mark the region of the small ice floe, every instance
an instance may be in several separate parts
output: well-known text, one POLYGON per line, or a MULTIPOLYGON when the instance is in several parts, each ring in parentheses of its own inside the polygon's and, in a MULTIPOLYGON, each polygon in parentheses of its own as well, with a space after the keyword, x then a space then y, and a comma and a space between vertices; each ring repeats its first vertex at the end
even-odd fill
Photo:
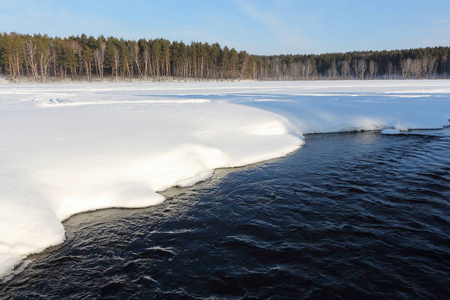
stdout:
POLYGON ((396 129, 388 128, 386 128, 381 131, 381 134, 392 135, 403 134, 402 132, 396 129))

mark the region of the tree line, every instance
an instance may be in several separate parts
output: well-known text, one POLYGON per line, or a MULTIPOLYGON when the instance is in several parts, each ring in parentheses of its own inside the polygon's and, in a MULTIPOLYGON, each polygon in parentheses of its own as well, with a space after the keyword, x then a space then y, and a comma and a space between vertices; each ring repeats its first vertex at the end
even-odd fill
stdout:
POLYGON ((450 78, 450 47, 423 48, 406 50, 353 52, 315 55, 275 55, 271 56, 251 55, 244 51, 239 52, 233 48, 223 47, 216 43, 212 44, 197 42, 186 44, 182 41, 170 41, 163 39, 152 39, 126 40, 113 37, 73 36, 67 38, 53 37, 46 35, 26 35, 15 33, 0 33, 0 73, 12 82, 30 81, 43 82, 50 80, 77 80, 100 81, 107 79, 114 80, 188 80, 294 80, 341 79, 399 79, 450 78))

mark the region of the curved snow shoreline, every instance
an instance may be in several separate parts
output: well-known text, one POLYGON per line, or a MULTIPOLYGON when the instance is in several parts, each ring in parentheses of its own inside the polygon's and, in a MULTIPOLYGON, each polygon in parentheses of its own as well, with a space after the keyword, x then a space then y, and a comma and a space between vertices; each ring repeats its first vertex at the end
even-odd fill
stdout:
POLYGON ((0 261, 0 277, 6 275, 27 255, 41 251, 64 240, 64 229, 61 222, 71 216, 81 212, 110 207, 144 207, 161 203, 165 199, 157 193, 175 185, 186 186, 208 178, 214 169, 242 166, 284 156, 298 149, 304 142, 303 134, 348 131, 393 129, 402 130, 445 126, 450 118, 450 89, 447 81, 323 82, 270 82, 175 84, 161 83, 50 85, 7 85, 0 92, 0 261), (425 95, 414 93, 417 89, 425 95))

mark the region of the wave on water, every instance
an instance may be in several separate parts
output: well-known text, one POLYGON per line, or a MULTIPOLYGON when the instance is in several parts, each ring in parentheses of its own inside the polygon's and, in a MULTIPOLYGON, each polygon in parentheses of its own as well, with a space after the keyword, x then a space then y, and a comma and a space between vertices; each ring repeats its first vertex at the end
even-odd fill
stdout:
POLYGON ((13 298, 30 297, 79 299, 84 298, 183 298, 190 299, 210 297, 233 299, 293 298, 298 299, 375 299, 398 298, 443 299, 450 291, 447 284, 450 267, 449 243, 450 155, 450 135, 408 135, 388 136, 375 132, 317 135, 308 135, 306 145, 299 151, 285 158, 241 168, 232 172, 222 169, 208 181, 186 188, 173 188, 162 194, 169 200, 159 206, 137 210, 104 210, 76 216, 65 222, 67 239, 65 243, 37 256, 27 269, 0 287, 0 292, 13 298))

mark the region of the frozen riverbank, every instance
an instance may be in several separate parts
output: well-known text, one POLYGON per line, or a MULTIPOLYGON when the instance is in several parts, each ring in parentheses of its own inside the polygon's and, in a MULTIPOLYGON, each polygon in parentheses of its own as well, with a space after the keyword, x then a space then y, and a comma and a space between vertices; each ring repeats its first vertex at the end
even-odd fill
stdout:
POLYGON ((450 117, 450 85, 448 81, 349 81, 325 82, 314 82, 177 83, 87 84, 3 85, 0 91, 0 206, 0 275, 6 274, 28 254, 38 252, 65 239, 61 221, 78 212, 109 207, 141 207, 157 204, 164 200, 157 192, 176 185, 189 185, 209 177, 216 168, 240 166, 286 155, 303 145, 302 134, 362 130, 437 128, 447 125, 450 117))

